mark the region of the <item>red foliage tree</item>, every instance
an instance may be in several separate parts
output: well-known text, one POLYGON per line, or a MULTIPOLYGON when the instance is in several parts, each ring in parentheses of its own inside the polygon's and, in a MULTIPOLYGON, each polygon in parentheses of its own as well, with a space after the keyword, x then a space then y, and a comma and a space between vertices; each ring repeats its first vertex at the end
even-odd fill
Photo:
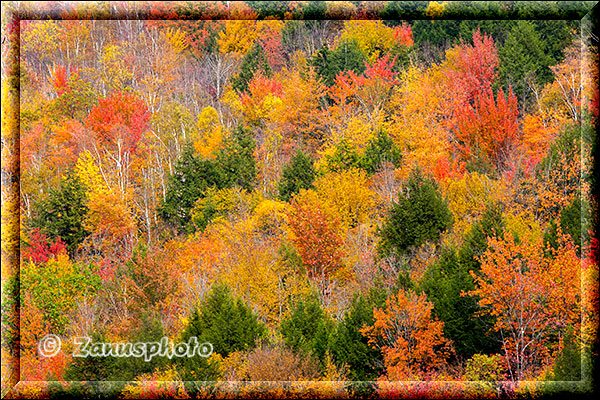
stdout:
POLYGON ((406 47, 412 47, 414 43, 412 30, 410 25, 406 23, 403 23, 395 28, 394 38, 401 44, 406 47))
POLYGON ((372 115, 378 113, 382 109, 390 94, 392 87, 398 83, 397 73, 392 70, 397 58, 390 60, 389 54, 376 60, 371 64, 365 62, 366 68, 364 74, 358 75, 351 71, 340 72, 336 78, 335 83, 330 90, 330 95, 333 99, 335 104, 332 108, 343 114, 347 114, 349 106, 360 105, 368 114, 372 115))
POLYGON ((86 122, 87 127, 94 132, 97 140, 102 144, 116 146, 118 150, 121 154, 125 152, 135 152, 138 143, 143 135, 149 128, 149 123, 150 115, 146 105, 134 95, 128 92, 115 92, 106 98, 100 100, 98 105, 91 110, 86 122))
POLYGON ((49 78, 50 82, 54 88, 56 93, 59 97, 66 92, 71 91, 68 84, 68 80, 71 75, 77 75, 78 71, 76 67, 70 67, 67 71, 67 68, 61 65, 54 65, 54 68, 50 72, 50 76, 49 78))
POLYGON ((42 264, 47 262, 50 258, 62 253, 66 253, 66 245, 59 237, 53 242, 47 237, 45 233, 41 232, 39 228, 35 228, 30 234, 29 241, 25 247, 22 254, 23 260, 32 262, 36 264, 42 264))
POLYGON ((276 29, 268 24, 263 29, 258 37, 258 41, 262 47, 266 55, 270 67, 275 71, 280 70, 285 64, 284 54, 283 50, 280 30, 276 29))
POLYGON ((496 102, 491 88, 487 88, 485 92, 478 96, 474 104, 466 102, 458 106, 455 121, 454 130, 456 142, 455 146, 464 160, 474 156, 489 159, 497 166, 502 165, 506 160, 508 154, 517 141, 519 128, 517 120, 518 116, 518 110, 516 98, 511 88, 506 99, 503 90, 499 89, 496 102))
POLYGON ((481 95, 487 92, 491 87, 497 76, 497 70, 499 60, 496 47, 492 38, 486 35, 482 36, 479 30, 473 32, 473 45, 463 44, 448 51, 445 74, 452 94, 457 97, 455 100, 458 104, 465 102, 474 102, 481 95))
POLYGON ((294 236, 292 240, 296 247, 304 265, 309 269, 309 276, 315 278, 322 278, 330 276, 341 264, 343 240, 338 232, 340 222, 324 212, 318 200, 309 202, 295 198, 292 202, 292 211, 289 216, 289 224, 294 236))

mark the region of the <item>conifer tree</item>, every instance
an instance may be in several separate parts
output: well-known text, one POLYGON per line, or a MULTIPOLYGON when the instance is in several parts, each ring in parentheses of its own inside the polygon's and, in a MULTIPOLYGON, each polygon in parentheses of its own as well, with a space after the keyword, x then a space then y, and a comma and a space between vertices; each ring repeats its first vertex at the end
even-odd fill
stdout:
POLYGON ((280 331, 284 339, 285 343, 295 351, 302 351, 309 355, 316 356, 322 363, 330 346, 331 336, 334 327, 333 322, 328 317, 322 309, 317 298, 313 296, 298 301, 292 310, 290 315, 281 322, 280 327, 280 331))
POLYGON ((315 177, 315 171, 312 160, 299 149, 287 166, 283 170, 281 179, 279 183, 279 195, 282 201, 289 201, 293 195, 297 193, 302 189, 308 189, 312 188, 315 177))
POLYGON ((194 151, 192 145, 188 144, 183 152, 174 169, 173 175, 170 178, 167 189, 166 196, 158 211, 161 218, 179 232, 189 232, 193 230, 193 225, 189 224, 191 220, 190 211, 193 207, 195 202, 208 187, 215 187, 219 188, 223 186, 225 180, 221 171, 217 164, 210 160, 202 160, 198 157, 194 155, 194 151))
POLYGON ((89 234, 83 225, 84 218, 88 211, 86 204, 85 188, 79 179, 74 175, 69 172, 61 182, 60 187, 56 190, 51 189, 48 198, 35 205, 35 217, 32 221, 32 225, 41 229, 52 239, 60 238, 65 243, 70 254, 73 255, 78 246, 85 238, 89 234))
POLYGON ((381 239, 379 250, 383 256, 406 253, 411 248, 418 246, 429 240, 436 241, 440 238, 441 233, 452 225, 452 217, 447 204, 439 193, 435 182, 424 177, 421 172, 417 171, 411 175, 406 186, 400 194, 397 202, 392 205, 385 222, 378 232, 381 239))

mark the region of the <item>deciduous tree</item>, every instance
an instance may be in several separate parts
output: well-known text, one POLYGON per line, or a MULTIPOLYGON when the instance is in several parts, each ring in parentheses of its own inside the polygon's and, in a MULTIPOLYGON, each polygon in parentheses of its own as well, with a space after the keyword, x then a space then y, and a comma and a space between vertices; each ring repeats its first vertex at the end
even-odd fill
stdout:
POLYGON ((495 330, 502 334, 503 342, 503 355, 507 364, 510 378, 514 380, 521 380, 534 376, 545 363, 554 356, 558 343, 552 336, 563 337, 569 324, 575 323, 580 313, 580 273, 579 262, 571 239, 563 235, 559 237, 559 249, 551 252, 552 256, 545 257, 541 239, 535 242, 525 241, 517 244, 511 235, 506 235, 504 239, 488 238, 489 247, 480 259, 481 265, 481 273, 471 273, 476 283, 476 288, 468 294, 480 297, 479 303, 485 313, 496 316, 495 330))
POLYGON ((369 344, 373 347, 381 350, 386 368, 386 378, 391 381, 408 380, 421 380, 430 378, 432 373, 442 367, 452 352, 451 343, 443 335, 443 323, 432 316, 433 305, 426 298, 424 294, 419 295, 412 291, 407 293, 401 291, 396 295, 392 295, 387 299, 385 308, 375 308, 373 312, 374 324, 365 326, 360 330, 369 340, 369 344))

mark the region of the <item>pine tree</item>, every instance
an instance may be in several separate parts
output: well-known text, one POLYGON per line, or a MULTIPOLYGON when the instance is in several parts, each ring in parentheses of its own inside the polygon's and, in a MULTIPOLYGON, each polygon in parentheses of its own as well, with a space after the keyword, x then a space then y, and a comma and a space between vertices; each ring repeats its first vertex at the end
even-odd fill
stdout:
POLYGON ((554 362, 550 379, 554 381, 577 381, 581 380, 582 369, 581 350, 581 345, 575 334, 573 327, 569 327, 563 340, 564 345, 554 362))
POLYGON ((568 206, 561 210, 559 222, 555 220, 551 220, 549 229, 544 236, 544 243, 549 245, 556 250, 558 247, 557 238, 559 225, 563 233, 568 233, 571 237, 577 249, 578 256, 581 256, 581 243, 582 239, 581 232, 581 211, 582 204, 581 199, 576 195, 568 206))
POLYGON ((73 255, 79 245, 90 234, 83 226, 84 219, 88 211, 86 204, 85 188, 79 179, 74 174, 68 173, 62 180, 58 190, 51 189, 48 198, 40 202, 34 206, 35 212, 35 216, 31 222, 33 227, 38 227, 52 239, 60 238, 65 243, 70 254, 73 255))
POLYGON ((365 64, 366 58, 355 40, 343 40, 333 51, 325 46, 318 50, 317 52, 309 61, 312 66, 316 67, 317 74, 328 87, 334 85, 336 76, 341 72, 352 71, 359 75, 363 73, 366 68, 365 64))
POLYGON ((222 188, 225 185, 225 179, 222 171, 217 164, 210 160, 202 160, 194 155, 194 151, 192 145, 188 144, 183 152, 174 169, 173 175, 170 177, 165 198, 158 211, 160 217, 179 232, 189 232, 193 231, 193 225, 190 223, 191 219, 190 212, 193 207, 195 202, 207 188, 212 187, 222 188))
POLYGON ((224 284, 217 283, 201 304, 192 314, 189 322, 182 335, 182 340, 187 341, 191 336, 196 336, 199 343, 211 343, 214 352, 225 357, 235 351, 246 350, 254 347, 256 340, 264 336, 266 329, 249 307, 244 304, 242 300, 233 296, 228 286, 224 284))
POLYGON ((325 359, 326 353, 330 346, 331 335, 334 327, 333 323, 323 311, 316 297, 312 296, 297 302, 293 308, 290 315, 281 322, 280 327, 280 331, 286 344, 291 347, 294 351, 302 351, 306 354, 317 357, 322 363, 325 359))
POLYGON ((492 353, 499 350, 500 341, 488 332, 494 322, 488 317, 484 318, 474 316, 479 308, 476 298, 463 296, 462 294, 474 289, 474 280, 468 271, 480 271, 480 264, 476 258, 482 255, 487 248, 487 237, 501 237, 504 231, 501 210, 499 206, 492 206, 487 208, 481 220, 475 224, 465 239, 464 245, 458 250, 451 248, 444 249, 439 260, 428 269, 420 286, 434 306, 434 311, 438 318, 444 322, 444 330, 445 336, 453 341, 457 355, 467 357, 477 353, 492 353))
POLYGON ((551 64, 551 60, 544 51, 544 47, 539 35, 530 21, 518 21, 508 34, 505 44, 499 49, 500 65, 500 81, 504 88, 511 86, 521 103, 523 103, 529 91, 527 80, 531 79, 528 75, 535 78, 534 82, 540 85, 547 82, 551 79, 552 74, 549 68, 551 64))
POLYGON ((402 158, 400 149, 394 145, 393 141, 385 131, 380 130, 373 139, 369 142, 361 159, 360 162, 361 167, 366 170, 369 174, 373 174, 379 170, 384 162, 391 162, 395 167, 399 167, 402 158))
POLYGON ((217 153, 217 160, 218 168, 220 168, 223 181, 222 187, 227 187, 238 186, 251 192, 256 182, 256 165, 254 157, 254 152, 256 145, 250 130, 239 126, 225 141, 225 146, 217 153))
POLYGON ((326 164, 326 169, 331 172, 341 172, 353 168, 359 167, 361 159, 354 144, 349 139, 342 139, 335 147, 333 154, 325 154, 326 164))
POLYGON ((231 78, 232 86, 234 89, 240 92, 247 92, 249 83, 257 72, 262 72, 265 76, 269 77, 272 75, 272 71, 265 53, 261 45, 257 41, 244 57, 241 64, 239 74, 231 78))
POLYGON ((293 195, 297 193, 302 189, 309 189, 313 187, 313 183, 316 175, 312 160, 300 150, 298 151, 291 160, 289 164, 285 166, 282 173, 282 177, 279 183, 279 198, 284 201, 289 201, 293 195))
POLYGON ((379 253, 385 256, 405 253, 411 248, 419 246, 429 240, 436 241, 440 238, 441 233, 452 225, 452 217, 447 204, 438 192, 437 186, 434 181, 423 177, 421 171, 411 174, 406 186, 400 194, 397 202, 393 204, 383 225, 378 231, 380 238, 379 253))
POLYGON ((345 314, 343 320, 339 323, 332 341, 332 353, 339 365, 347 365, 350 369, 350 380, 361 381, 373 380, 380 376, 383 369, 383 357, 380 351, 368 345, 368 338, 361 333, 360 329, 365 325, 372 325, 374 321, 373 316, 373 307, 385 307, 385 291, 375 289, 367 296, 360 295, 355 296, 349 309, 345 314))

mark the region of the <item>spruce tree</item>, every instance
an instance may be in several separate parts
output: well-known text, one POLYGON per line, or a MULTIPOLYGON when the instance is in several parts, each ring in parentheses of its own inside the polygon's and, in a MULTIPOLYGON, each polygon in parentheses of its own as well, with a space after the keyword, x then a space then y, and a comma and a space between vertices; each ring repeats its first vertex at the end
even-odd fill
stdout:
POLYGON ((492 318, 476 317, 476 313, 479 308, 478 299, 461 294, 475 289, 475 283, 469 271, 480 271, 480 264, 477 258, 483 254, 488 247, 487 242, 487 237, 502 237, 504 230, 501 208, 497 206, 491 206, 486 209, 481 220, 475 224, 466 237, 464 245, 458 250, 449 247, 443 250, 439 260, 428 269, 420 285, 420 289, 426 293, 427 297, 434 305, 434 312, 439 319, 444 322, 444 335, 453 341, 457 355, 468 358, 477 353, 493 353, 499 350, 500 340, 487 332, 493 324, 492 318))
POLYGON ((313 296, 309 296, 308 298, 298 301, 293 308, 290 315, 281 322, 280 327, 280 331, 286 344, 291 347, 294 351, 301 351, 309 355, 317 357, 323 364, 326 353, 330 346, 331 334, 334 328, 334 324, 325 313, 322 309, 317 298, 313 296))
POLYGON ((360 162, 361 167, 370 174, 377 172, 382 166, 383 162, 390 162, 395 167, 399 167, 402 158, 400 149, 395 145, 390 137, 384 130, 380 130, 373 139, 369 141, 360 162))
POLYGON ((374 324, 373 307, 385 307, 385 290, 374 290, 367 296, 360 295, 355 296, 349 309, 339 323, 332 341, 332 353, 338 365, 347 365, 349 369, 349 378, 354 381, 361 381, 374 380, 381 375, 383 367, 383 357, 380 351, 368 344, 368 339, 359 330, 364 326, 374 324))
POLYGON ((282 177, 279 183, 279 198, 284 201, 289 201, 293 195, 297 193, 302 189, 308 189, 312 188, 315 177, 315 171, 312 160, 300 150, 298 151, 291 160, 289 164, 285 166, 282 173, 282 177))
POLYGON ((407 185, 399 195, 398 201, 393 204, 388 212, 388 216, 382 227, 377 231, 381 239, 379 247, 380 254, 384 256, 406 253, 409 249, 419 246, 429 240, 437 241, 443 231, 451 227, 453 220, 447 204, 442 198, 434 181, 423 177, 422 173, 418 171, 410 175, 407 185))
POLYGON ((249 307, 244 304, 242 300, 233 296, 228 286, 224 284, 217 283, 201 304, 191 315, 189 322, 182 335, 182 340, 186 341, 194 335, 198 338, 199 343, 207 342, 212 344, 214 352, 225 357, 235 351, 246 350, 254 347, 256 340, 264 336, 266 329, 249 307))
POLYGON ((330 50, 325 45, 309 60, 310 64, 316 68, 317 74, 327 86, 331 86, 335 84, 335 79, 339 73, 347 71, 352 71, 357 74, 361 74, 366 70, 365 61, 367 60, 365 56, 354 39, 349 41, 342 41, 334 50, 330 50))
POLYGON ((256 145, 252 135, 252 131, 239 125, 238 127, 225 141, 225 145, 217 154, 217 163, 223 180, 220 188, 237 186, 251 192, 256 183, 256 165, 254 157, 254 152, 256 145))
POLYGON ((67 245, 67 249, 72 256, 76 250, 78 246, 90 233, 83 227, 83 222, 88 210, 86 203, 85 187, 77 177, 71 173, 67 173, 66 177, 62 179, 59 188, 50 190, 48 198, 39 202, 34 207, 35 211, 31 226, 39 228, 47 234, 49 238, 55 239, 60 238, 67 245))
POLYGON ((239 74, 231 78, 232 86, 234 89, 240 92, 244 92, 248 90, 249 83, 257 72, 261 72, 264 76, 271 76, 272 71, 262 47, 258 41, 256 41, 252 48, 247 52, 242 61, 239 74))
POLYGON ((185 232, 190 233, 194 230, 191 220, 190 212, 196 201, 208 187, 222 188, 226 182, 221 168, 217 164, 210 160, 203 160, 196 156, 192 146, 188 143, 176 164, 173 174, 170 176, 167 188, 166 196, 158 210, 158 214, 162 219, 179 232, 185 232))
POLYGON ((576 336, 573 327, 569 327, 563 340, 563 347, 555 359, 550 378, 553 381, 577 381, 581 380, 582 370, 581 347, 580 342, 576 336))
POLYGON ((521 104, 524 102, 529 91, 528 80, 535 78, 534 82, 541 85, 547 82, 553 77, 549 67, 551 60, 546 54, 544 50, 544 46, 540 39, 539 33, 535 30, 534 25, 528 21, 518 21, 508 34, 505 44, 499 49, 500 69, 500 82, 507 90, 509 83, 521 104))

